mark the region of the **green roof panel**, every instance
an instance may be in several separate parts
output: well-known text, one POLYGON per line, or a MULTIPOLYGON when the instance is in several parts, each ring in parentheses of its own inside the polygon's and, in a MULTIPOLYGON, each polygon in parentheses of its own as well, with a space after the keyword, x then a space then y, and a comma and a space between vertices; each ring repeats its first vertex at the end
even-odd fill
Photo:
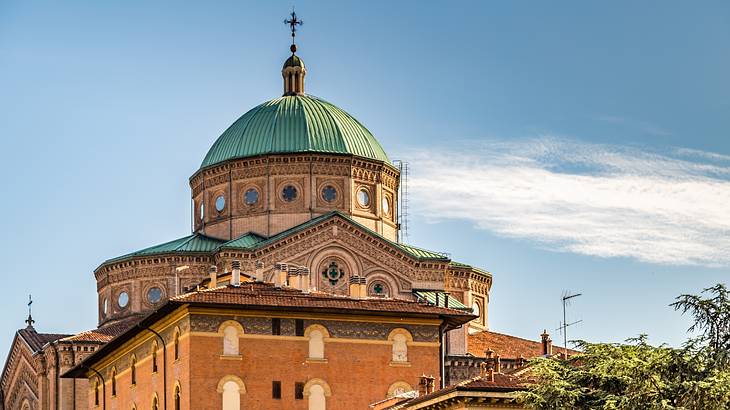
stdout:
POLYGON ((352 155, 390 163, 387 155, 380 144, 367 128, 343 110, 324 100, 308 95, 284 96, 264 103, 250 110, 233 123, 216 141, 210 149, 201 164, 201 168, 212 166, 229 160, 266 154, 315 152, 352 155))
POLYGON ((414 290, 413 293, 417 298, 426 302, 432 305, 437 305, 443 307, 448 306, 449 308, 472 311, 466 306, 460 301, 452 296, 442 291, 434 290, 414 290), (438 294, 438 304, 436 300, 438 294), (447 299, 449 303, 445 303, 447 299))
POLYGON ((214 250, 221 245, 224 241, 202 235, 197 233, 168 242, 150 247, 124 255, 108 260, 104 263, 112 262, 135 257, 161 254, 180 253, 208 253, 214 250))

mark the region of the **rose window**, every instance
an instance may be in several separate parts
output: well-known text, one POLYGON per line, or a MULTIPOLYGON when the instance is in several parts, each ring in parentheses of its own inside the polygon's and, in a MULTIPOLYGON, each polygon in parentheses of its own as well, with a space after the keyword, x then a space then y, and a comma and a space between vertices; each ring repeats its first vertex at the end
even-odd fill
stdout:
POLYGON ((322 272, 322 278, 329 283, 330 286, 336 286, 341 279, 345 276, 345 271, 339 267, 335 261, 332 261, 322 272))

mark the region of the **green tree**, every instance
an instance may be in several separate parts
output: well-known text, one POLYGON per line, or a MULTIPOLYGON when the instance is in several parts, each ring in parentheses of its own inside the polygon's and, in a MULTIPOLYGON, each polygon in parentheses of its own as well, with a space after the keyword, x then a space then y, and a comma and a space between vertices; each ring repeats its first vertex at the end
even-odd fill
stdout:
POLYGON ((539 358, 532 361, 529 373, 532 381, 527 390, 520 395, 527 407, 537 409, 670 409, 705 410, 730 409, 730 293, 725 285, 719 284, 705 290, 699 295, 680 295, 671 306, 685 314, 689 314, 695 319, 689 330, 693 334, 681 348, 648 345, 645 334, 621 344, 576 342, 581 353, 564 360, 549 358, 539 358))

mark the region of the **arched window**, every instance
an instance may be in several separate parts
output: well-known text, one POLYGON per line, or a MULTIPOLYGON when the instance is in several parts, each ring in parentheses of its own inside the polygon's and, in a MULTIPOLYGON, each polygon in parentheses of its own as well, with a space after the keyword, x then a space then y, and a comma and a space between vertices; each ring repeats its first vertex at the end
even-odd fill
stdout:
POLYGON ((95 406, 98 406, 99 404, 99 388, 100 384, 98 378, 95 380, 94 389, 94 402, 95 406))
POLYGON ((408 362, 408 343, 413 341, 411 334, 406 329, 398 328, 391 331, 388 338, 392 343, 392 363, 403 363, 408 362))
POLYGON ((407 341, 405 335, 401 334, 397 334, 393 337, 392 360, 395 362, 408 362, 407 351, 407 341))
POLYGON ((180 410, 181 406, 181 399, 180 386, 176 384, 175 388, 173 401, 174 399, 174 410, 180 410))
POLYGON ((158 371, 157 360, 157 350, 158 346, 156 340, 152 345, 152 350, 151 354, 152 358, 152 372, 155 373, 158 371))
POLYGON ((133 355, 131 359, 130 370, 131 381, 131 385, 136 385, 136 356, 133 355))
POLYGON ((111 378, 111 385, 112 393, 111 391, 112 396, 116 396, 117 392, 116 385, 116 378, 117 372, 116 368, 113 368, 111 378))
POLYGON ((156 394, 153 398, 152 403, 151 410, 159 410, 158 398, 156 394))
POLYGON ((178 360, 179 358, 179 331, 176 331, 174 335, 174 360, 178 360))
POLYGON ((229 320, 222 323, 219 328, 219 334, 222 334, 223 338, 223 355, 230 356, 239 356, 239 338, 243 333, 243 329, 240 323, 232 320, 229 320))
POLYGON ((308 398, 308 410, 326 410, 326 398, 332 395, 329 385, 323 379, 310 379, 304 387, 304 393, 308 398))
POLYGON ((21 410, 31 410, 30 405, 27 399, 25 399, 22 404, 21 406, 21 410))
POLYGON ((240 410, 240 396, 246 392, 245 386, 240 378, 230 375, 224 377, 219 381, 217 390, 222 396, 222 410, 240 410))
POLYGON ((317 329, 310 331, 309 338, 309 358, 314 359, 324 359, 324 344, 323 339, 324 337, 321 331, 317 329))
POLYGON ((311 325, 305 330, 304 335, 308 340, 308 359, 313 360, 325 360, 324 351, 324 338, 329 336, 327 329, 320 325, 311 325))
POLYGON ((310 388, 309 392, 310 392, 309 398, 308 409, 311 410, 326 410, 326 401, 323 387, 320 385, 315 385, 310 388))

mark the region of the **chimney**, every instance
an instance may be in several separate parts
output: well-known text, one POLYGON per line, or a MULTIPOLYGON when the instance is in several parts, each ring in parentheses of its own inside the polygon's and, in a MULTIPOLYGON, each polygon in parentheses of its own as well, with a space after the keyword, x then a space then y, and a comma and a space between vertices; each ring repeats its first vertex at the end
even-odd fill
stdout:
POLYGON ((241 264, 239 260, 234 260, 233 259, 232 264, 231 285, 236 286, 240 286, 241 282, 241 278, 240 274, 241 268, 241 264))
POLYGON ((439 306, 440 300, 440 294, 441 293, 437 292, 435 294, 435 306, 439 306))
POLYGON ((545 328, 542 334, 541 333, 542 348, 542 352, 543 356, 551 356, 553 355, 552 346, 552 340, 551 340, 549 335, 546 331, 546 329, 545 328))
POLYGON ((305 267, 300 267, 299 273, 300 277, 300 282, 301 290, 305 292, 309 292, 310 286, 310 272, 309 268, 305 267))
POLYGON ((495 352, 491 348, 485 351, 486 360, 481 366, 481 376, 486 377, 489 382, 494 382, 494 373, 496 369, 499 373, 499 356, 495 357, 495 352))
POLYGON ((355 298, 360 298, 360 281, 358 275, 354 275, 350 277, 349 282, 349 293, 350 297, 355 298))
POLYGON ((284 263, 277 263, 275 266, 274 281, 275 287, 280 287, 286 285, 287 277, 288 264, 284 263))
POLYGON ((212 264, 209 268, 209 275, 210 279, 209 288, 213 288, 217 287, 217 266, 212 264))
POLYGON ((264 265, 262 261, 256 261, 255 268, 255 281, 258 282, 262 282, 264 281, 263 270, 264 265))
POLYGON ((298 289, 300 289, 299 267, 295 266, 290 266, 288 267, 287 276, 287 282, 288 286, 298 289))
POLYGON ((359 297, 362 298, 366 298, 367 296, 367 281, 365 277, 359 277, 359 297))
POLYGON ((449 295, 451 295, 447 292, 444 292, 444 307, 448 308, 449 306, 449 295))
POLYGON ((418 391, 419 392, 419 396, 423 396, 427 394, 428 394, 428 382, 429 384, 428 378, 429 377, 424 374, 423 373, 420 377, 418 391))

